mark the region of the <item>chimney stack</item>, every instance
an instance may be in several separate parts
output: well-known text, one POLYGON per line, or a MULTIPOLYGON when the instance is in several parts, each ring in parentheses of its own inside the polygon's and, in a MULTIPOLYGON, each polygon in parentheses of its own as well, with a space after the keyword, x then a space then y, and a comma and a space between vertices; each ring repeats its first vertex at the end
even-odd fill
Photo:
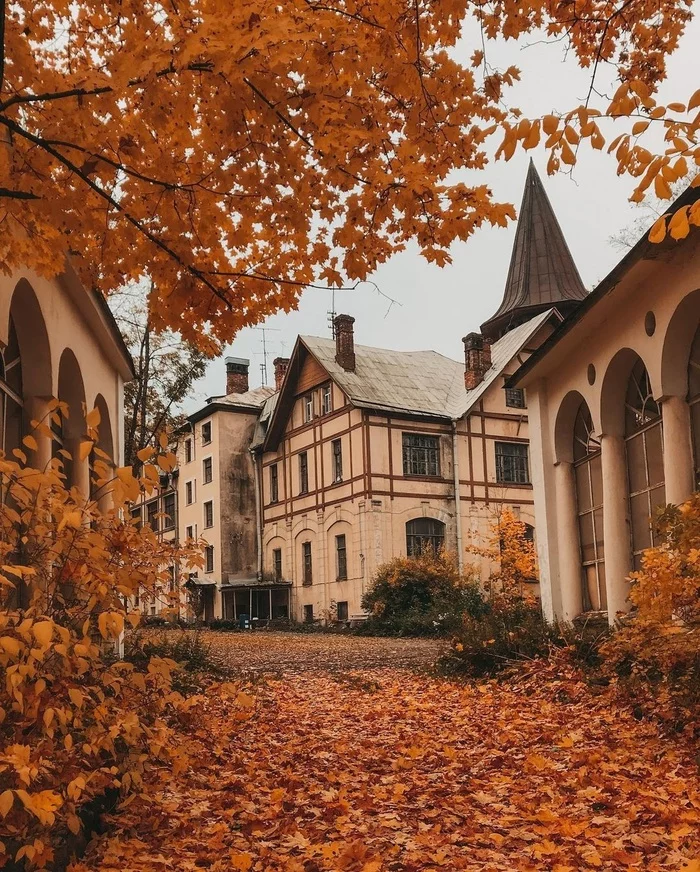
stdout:
POLYGON ((335 360, 343 369, 349 372, 354 372, 356 364, 354 345, 354 318, 348 315, 340 314, 335 317, 333 324, 334 324, 336 343, 336 353, 335 360))
POLYGON ((246 393, 249 389, 249 377, 248 373, 250 361, 247 359, 230 357, 225 358, 226 370, 226 394, 241 394, 246 393))
POLYGON ((284 358, 278 357, 273 360, 275 383, 275 387, 278 392, 280 390, 290 362, 290 358, 284 358))
POLYGON ((491 353, 491 343, 481 333, 473 332, 463 338, 465 353, 465 390, 472 390, 483 381, 485 373, 490 369, 492 364, 491 353))

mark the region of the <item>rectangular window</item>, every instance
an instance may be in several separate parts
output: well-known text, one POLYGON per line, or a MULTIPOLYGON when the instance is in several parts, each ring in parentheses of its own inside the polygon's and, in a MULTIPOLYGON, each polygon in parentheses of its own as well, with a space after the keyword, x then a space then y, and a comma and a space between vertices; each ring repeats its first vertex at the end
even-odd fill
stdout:
POLYGON ((214 523, 214 518, 213 501, 208 501, 204 503, 204 527, 209 528, 213 527, 214 523))
POLYGON ((526 407, 525 394, 524 389, 518 388, 505 388, 506 404, 507 407, 524 409, 526 407))
POLYGON ((203 477, 204 483, 208 483, 212 482, 213 478, 213 462, 211 457, 203 459, 203 477))
POLYGON ((174 566, 169 566, 169 592, 174 594, 176 587, 176 570, 174 566))
POLYGON ((176 519, 175 515, 176 509, 175 493, 169 493, 164 496, 163 501, 163 511, 165 516, 163 520, 163 529, 168 530, 175 527, 176 519))
POLYGON ((135 519, 137 529, 141 529, 142 523, 142 511, 141 506, 131 509, 131 516, 134 521, 135 519))
POLYGON ((310 605, 304 605, 304 623, 312 623, 314 619, 313 605, 309 604, 310 605))
POLYGON ((299 494, 307 494, 309 490, 308 471, 308 459, 307 452, 301 452, 299 455, 299 494))
POLYGON ((321 391, 321 415, 328 415, 332 410, 332 385, 325 385, 321 391))
POLYGON ((282 579, 282 549, 273 549, 273 568, 274 580, 279 583, 282 579))
POLYGON ((186 527, 186 539, 191 540, 195 537, 194 536, 193 525, 192 527, 191 525, 186 527))
POLYGON ((210 421, 203 424, 201 428, 202 444, 207 444, 211 443, 212 439, 212 425, 210 421))
POLYGON ((496 480, 501 483, 511 483, 526 484, 530 483, 528 460, 528 445, 523 443, 515 443, 495 442, 496 464, 496 480))
POLYGON ((420 435, 408 433, 403 433, 403 471, 405 476, 425 476, 438 477, 440 473, 439 438, 435 436, 420 435))
POLYGON ((186 504, 189 505, 194 502, 194 482, 190 481, 185 484, 185 488, 186 504))
POLYGON ((211 544, 205 547, 205 572, 209 573, 213 572, 214 568, 214 548, 211 544))
POLYGON ((345 580, 348 578, 347 565, 347 559, 346 536, 343 534, 335 537, 336 545, 336 576, 337 580, 345 580))
POLYGON ((278 464, 277 463, 270 465, 270 502, 274 503, 278 502, 279 498, 278 464))
POLYGON ((192 448, 192 442, 191 438, 187 438, 184 443, 185 453, 185 463, 191 462, 193 457, 192 448))
POLYGON ((304 542, 302 545, 303 569, 303 585, 312 585, 312 559, 311 542, 304 542))
POLYGON ((303 418, 305 424, 313 420, 313 394, 308 394, 303 397, 303 418))
POLYGON ((333 473, 333 483, 341 482, 343 477, 342 462, 342 443, 340 439, 332 441, 333 467, 332 465, 333 473))
POLYGON ((337 603, 337 620, 340 622, 347 622, 349 618, 349 610, 347 601, 342 601, 337 603))
POLYGON ((159 520, 157 516, 158 512, 158 503, 156 499, 147 504, 147 523, 155 533, 159 528, 159 520))

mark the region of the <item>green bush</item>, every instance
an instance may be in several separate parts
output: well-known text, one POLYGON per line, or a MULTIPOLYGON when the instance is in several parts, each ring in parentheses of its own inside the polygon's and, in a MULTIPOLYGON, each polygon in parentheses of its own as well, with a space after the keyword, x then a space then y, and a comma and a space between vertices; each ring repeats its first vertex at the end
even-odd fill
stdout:
POLYGON ((210 630, 217 631, 236 631, 240 629, 239 622, 232 619, 214 619, 209 621, 207 626, 210 630))
POLYGON ((178 631, 134 633, 127 637, 124 659, 140 669, 145 669, 153 656, 175 661, 179 666, 173 674, 173 688, 184 695, 200 692, 209 679, 223 678, 228 674, 212 655, 211 647, 205 643, 199 630, 187 631, 178 631))
POLYGON ((484 610, 484 601, 478 583, 461 577, 453 556, 443 552, 434 552, 428 549, 422 555, 396 558, 379 567, 370 587, 362 599, 362 607, 371 615, 357 632, 369 635, 445 635, 456 631, 461 625, 463 615, 480 616, 484 610))

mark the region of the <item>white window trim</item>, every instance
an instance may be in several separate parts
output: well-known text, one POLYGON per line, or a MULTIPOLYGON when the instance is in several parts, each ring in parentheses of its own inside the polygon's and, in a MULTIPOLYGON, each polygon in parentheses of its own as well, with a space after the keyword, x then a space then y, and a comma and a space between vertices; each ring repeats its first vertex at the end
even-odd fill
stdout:
POLYGON ((196 479, 193 479, 185 482, 185 505, 191 505, 195 504, 197 500, 196 495, 196 479), (187 488, 188 484, 192 486, 192 500, 188 502, 187 495, 187 488))
POLYGON ((214 479, 213 459, 213 455, 210 454, 202 458, 202 472, 203 484, 208 484, 213 483, 214 479), (208 459, 212 461, 212 476, 209 482, 205 480, 204 465, 208 459))
POLYGON ((213 439, 213 428, 212 419, 210 419, 201 422, 200 427, 200 434, 202 445, 208 445, 212 443, 213 439), (210 438, 205 443, 204 438, 204 427, 209 424, 210 430, 210 438))

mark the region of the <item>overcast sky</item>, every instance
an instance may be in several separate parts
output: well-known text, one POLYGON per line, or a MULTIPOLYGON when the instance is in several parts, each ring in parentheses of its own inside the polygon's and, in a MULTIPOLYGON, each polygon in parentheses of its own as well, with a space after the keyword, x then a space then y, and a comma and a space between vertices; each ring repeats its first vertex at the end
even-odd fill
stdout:
MULTIPOLYGON (((356 343, 402 350, 432 349, 461 361, 463 352, 461 338, 493 314, 501 301, 515 230, 514 221, 505 229, 482 228, 465 243, 456 243, 451 250, 453 264, 442 269, 427 263, 414 247, 393 257, 371 277, 386 297, 367 284, 356 291, 335 293, 335 312, 354 315, 356 343)), ((630 177, 617 178, 615 158, 583 146, 572 178, 563 174, 547 178, 545 150, 517 153, 510 162, 491 163, 484 172, 461 175, 467 181, 489 184, 497 200, 513 202, 519 208, 530 155, 535 162, 586 287, 592 290, 623 255, 610 244, 610 237, 638 217, 638 210, 627 201, 634 184, 630 177)), ((522 71, 522 81, 510 91, 509 102, 531 115, 571 108, 586 97, 590 74, 577 68, 573 58, 565 59, 563 45, 533 42, 531 46, 496 44, 487 45, 487 61, 501 68, 514 62, 522 71)), ((273 383, 272 359, 290 354, 298 334, 329 336, 328 314, 333 304, 331 291, 309 289, 303 294, 298 311, 272 316, 265 321, 269 385, 273 383)), ((700 85, 700 23, 696 19, 688 29, 676 54, 671 59, 669 77, 661 93, 669 99, 686 100, 700 85)), ((259 329, 244 329, 224 353, 250 359, 250 387, 261 385, 261 365, 263 361, 263 332, 259 329)), ((225 375, 223 357, 210 362, 206 376, 198 382, 188 412, 201 405, 206 397, 224 393, 225 375)), ((458 52, 460 59, 467 59, 480 42, 473 33, 465 33, 458 52)), ((596 82, 611 94, 611 78, 604 69, 596 82)))

